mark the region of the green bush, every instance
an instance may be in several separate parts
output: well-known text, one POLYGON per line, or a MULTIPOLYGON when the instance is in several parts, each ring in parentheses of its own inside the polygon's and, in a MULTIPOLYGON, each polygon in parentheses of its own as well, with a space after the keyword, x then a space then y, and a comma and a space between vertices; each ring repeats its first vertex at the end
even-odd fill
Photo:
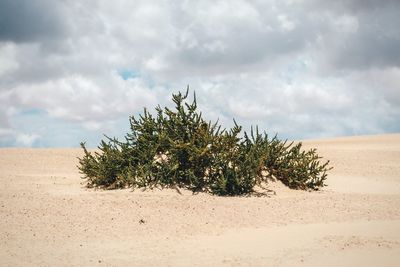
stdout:
POLYGON ((186 102, 189 90, 185 94, 179 93, 173 95, 174 109, 156 107, 156 112, 154 116, 146 110, 138 118, 130 117, 130 126, 131 132, 126 135, 124 142, 106 136, 106 141, 102 140, 98 148, 100 152, 91 153, 85 148, 85 143, 80 143, 84 151, 84 157, 80 158, 78 167, 90 186, 100 187, 110 189, 128 187, 150 187, 157 186, 186 188, 195 192, 203 191, 218 195, 239 195, 251 193, 256 186, 261 186, 271 178, 280 180, 286 185, 294 189, 317 189, 323 186, 327 175, 329 161, 321 164, 315 149, 303 152, 301 143, 294 144, 280 141, 276 136, 270 139, 266 133, 260 134, 258 129, 251 129, 250 133, 244 132, 241 137, 242 127, 235 123, 233 129, 222 129, 218 123, 206 122, 197 110, 196 95, 191 103, 186 102))

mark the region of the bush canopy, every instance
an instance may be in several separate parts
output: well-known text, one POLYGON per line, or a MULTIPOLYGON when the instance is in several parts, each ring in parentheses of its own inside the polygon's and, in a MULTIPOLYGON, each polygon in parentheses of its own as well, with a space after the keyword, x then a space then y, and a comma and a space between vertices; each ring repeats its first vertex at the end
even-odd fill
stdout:
POLYGON ((292 189, 309 189, 316 190, 325 185, 329 161, 321 163, 315 148, 304 152, 301 143, 288 142, 279 140, 276 135, 271 138, 264 132, 260 134, 258 127, 252 128, 250 132, 242 132, 242 127, 234 121, 234 127, 230 129, 222 128, 218 121, 214 123, 205 121, 197 109, 196 94, 192 102, 187 102, 189 87, 185 93, 172 94, 172 99, 175 104, 175 109, 156 107, 154 116, 144 108, 144 113, 136 117, 130 116, 130 131, 122 142, 115 138, 106 137, 97 148, 101 151, 89 152, 82 141, 81 146, 84 151, 84 156, 80 158, 78 167, 86 180, 89 187, 99 187, 109 189, 132 187, 151 187, 155 186, 185 188, 196 192, 200 191, 218 195, 240 195, 252 193, 256 186, 263 186, 270 179, 278 179, 292 189))

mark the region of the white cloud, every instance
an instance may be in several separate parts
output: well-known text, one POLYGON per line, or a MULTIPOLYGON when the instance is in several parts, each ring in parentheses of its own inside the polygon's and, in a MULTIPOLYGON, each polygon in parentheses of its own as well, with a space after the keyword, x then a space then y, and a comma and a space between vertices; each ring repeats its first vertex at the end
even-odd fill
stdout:
POLYGON ((36 134, 32 134, 18 133, 16 137, 16 145, 20 146, 24 146, 31 147, 34 143, 36 141, 40 138, 40 136, 36 134))
POLYGON ((15 131, 9 128, 0 128, 0 139, 6 139, 10 138, 15 135, 15 131))
POLYGON ((151 91, 145 81, 139 78, 125 80, 115 72, 105 79, 100 78, 95 80, 79 75, 75 75, 64 77, 60 79, 50 80, 43 83, 31 84, 23 84, 13 89, 12 99, 15 101, 15 105, 26 109, 39 107, 47 111, 49 115, 54 117, 72 121, 98 121, 107 120, 118 117, 120 114, 135 113, 141 110, 145 106, 155 104, 157 91, 151 91))
POLYGON ((0 78, 10 72, 14 71, 19 68, 19 64, 15 59, 16 55, 16 51, 15 47, 16 46, 11 43, 5 43, 4 45, 0 45, 0 78))
POLYGON ((281 24, 282 29, 285 31, 291 31, 295 28, 296 24, 292 21, 285 15, 278 15, 278 19, 281 24))

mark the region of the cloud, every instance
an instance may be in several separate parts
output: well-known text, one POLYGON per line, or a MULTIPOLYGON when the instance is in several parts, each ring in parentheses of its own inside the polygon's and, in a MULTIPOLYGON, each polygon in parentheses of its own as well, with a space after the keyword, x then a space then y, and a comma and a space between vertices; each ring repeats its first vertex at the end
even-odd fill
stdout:
POLYGON ((40 138, 40 136, 35 134, 18 134, 16 137, 16 144, 19 146, 26 146, 30 147, 34 144, 36 140, 40 138))
POLYGON ((6 41, 23 42, 41 41, 53 38, 57 38, 64 32, 64 22, 62 19, 62 6, 58 5, 53 1, 29 0, 4 0, 0 2, 0 40, 6 41))
POLYGON ((261 129, 265 129, 270 133, 277 133, 286 138, 302 138, 381 133, 383 128, 390 132, 399 131, 400 120, 398 117, 400 105, 389 100, 392 94, 398 95, 398 91, 393 89, 393 85, 386 86, 389 82, 388 75, 394 81, 398 70, 392 70, 390 75, 387 71, 372 71, 368 73, 355 73, 343 81, 342 77, 321 78, 312 73, 305 71, 290 83, 283 79, 275 79, 275 74, 257 74, 244 77, 229 75, 212 80, 200 80, 194 83, 195 88, 203 88, 198 91, 200 106, 205 107, 206 114, 211 114, 212 119, 220 118, 225 125, 232 125, 232 117, 249 129, 251 125, 258 124, 261 129), (372 76, 379 77, 374 86, 365 82, 372 76), (387 80, 386 84, 380 83, 383 79, 387 80), (366 90, 367 86, 374 90, 366 90), (207 112, 211 110, 216 113, 207 112))
POLYGON ((11 73, 17 70, 19 66, 19 63, 15 60, 16 54, 16 50, 14 45, 10 44, 6 44, 0 47, 0 56, 1 60, 0 71, 0 76, 4 76, 9 73, 11 73))
POLYGON ((96 144, 102 133, 119 135, 125 131, 129 115, 138 114, 145 106, 151 108, 158 104, 169 105, 170 94, 189 85, 196 90, 200 106, 206 118, 217 119, 226 126, 231 126, 233 116, 248 129, 252 123, 288 138, 304 138, 400 131, 400 89, 398 85, 400 69, 400 31, 396 28, 400 23, 398 12, 400 5, 399 1, 298 1, 294 0, 276 1, 185 1, 181 2, 137 1, 7 1, 0 2, 0 145, 60 146, 64 144, 73 146, 88 137, 91 144, 96 144), (23 114, 28 110, 42 110, 32 117, 23 114), (47 129, 56 132, 57 137, 47 134, 47 129), (34 118, 36 124, 29 124, 29 120, 34 118))
POLYGON ((109 120, 123 114, 135 113, 142 110, 144 104, 150 104, 155 105, 157 101, 155 97, 158 92, 149 90, 144 81, 138 78, 125 80, 115 72, 106 79, 93 80, 78 75, 74 75, 41 83, 28 85, 24 84, 13 89, 12 94, 12 98, 15 106, 27 108, 44 107, 47 112, 53 117, 71 121, 84 122, 91 124, 96 121, 100 122, 109 120))
POLYGON ((324 65, 328 67, 330 71, 341 69, 360 69, 398 67, 400 66, 400 32, 397 26, 400 22, 400 18, 398 12, 400 5, 400 1, 367 1, 353 0, 351 1, 314 1, 316 11, 320 12, 326 22, 328 29, 320 35, 317 43, 316 49, 320 50, 319 59, 325 60, 324 65))

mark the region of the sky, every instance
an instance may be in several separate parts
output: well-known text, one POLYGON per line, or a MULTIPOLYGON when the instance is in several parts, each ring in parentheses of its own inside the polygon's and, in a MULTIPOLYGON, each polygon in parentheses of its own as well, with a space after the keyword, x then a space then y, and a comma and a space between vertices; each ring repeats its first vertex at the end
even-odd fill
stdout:
POLYGON ((323 0, 175 1, 90 0, 84 1, 60 0, 0 0, 0 147, 77 147, 82 140, 94 148, 105 135, 123 137, 129 130, 129 116, 140 114, 145 106, 152 111, 156 105, 172 106, 170 94, 185 90, 187 84, 196 94, 199 108, 206 120, 218 121, 225 127, 233 126, 233 118, 247 130, 252 124, 272 135, 276 134, 283 139, 302 139, 400 132, 400 0, 359 0, 327 1, 323 0))

